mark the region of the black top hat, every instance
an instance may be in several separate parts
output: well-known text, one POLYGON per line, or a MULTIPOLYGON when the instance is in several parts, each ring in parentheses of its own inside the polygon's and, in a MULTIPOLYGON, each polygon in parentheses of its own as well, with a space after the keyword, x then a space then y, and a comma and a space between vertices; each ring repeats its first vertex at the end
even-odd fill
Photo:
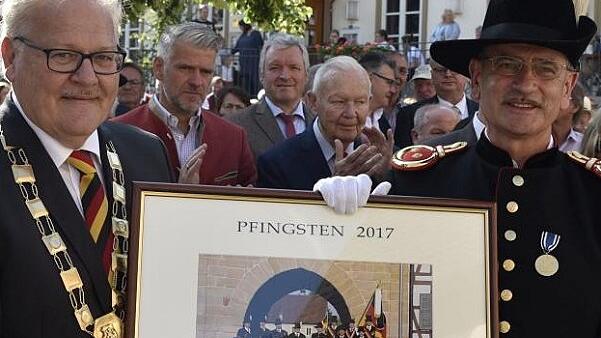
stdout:
POLYGON ((300 329, 301 327, 300 323, 295 323, 293 327, 295 329, 300 329))
POLYGON ((578 69, 579 59, 597 30, 596 24, 589 18, 581 15, 577 23, 572 0, 491 0, 488 7, 484 21, 480 39, 453 40, 441 41, 433 43, 430 48, 431 55, 434 60, 444 66, 456 72, 469 76, 469 61, 481 52, 484 47, 495 44, 506 43, 523 43, 536 45, 556 50, 564 54, 574 68, 578 69))

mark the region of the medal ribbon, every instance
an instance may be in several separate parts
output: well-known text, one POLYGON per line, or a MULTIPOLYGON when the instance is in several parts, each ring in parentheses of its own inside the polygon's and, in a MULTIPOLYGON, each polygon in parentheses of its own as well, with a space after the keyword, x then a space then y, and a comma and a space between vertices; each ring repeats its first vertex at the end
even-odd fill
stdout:
POLYGON ((547 252, 547 254, 552 251, 558 246, 560 239, 561 236, 550 232, 544 231, 541 234, 541 247, 546 254, 547 252))

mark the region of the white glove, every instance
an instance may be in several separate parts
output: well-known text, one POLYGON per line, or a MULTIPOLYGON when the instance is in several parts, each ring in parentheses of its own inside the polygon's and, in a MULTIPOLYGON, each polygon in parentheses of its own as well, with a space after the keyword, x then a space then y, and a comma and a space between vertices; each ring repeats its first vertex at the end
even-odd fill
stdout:
MULTIPOLYGON (((342 177, 338 176, 321 179, 313 186, 313 191, 319 191, 323 197, 328 206, 334 208, 335 212, 339 214, 351 214, 355 213, 358 207, 365 206, 369 197, 371 188, 372 182, 369 176, 365 174, 357 176, 348 176, 342 177)), ((391 187, 390 182, 383 182, 374 189, 374 195, 383 195, 387 194, 391 187)))

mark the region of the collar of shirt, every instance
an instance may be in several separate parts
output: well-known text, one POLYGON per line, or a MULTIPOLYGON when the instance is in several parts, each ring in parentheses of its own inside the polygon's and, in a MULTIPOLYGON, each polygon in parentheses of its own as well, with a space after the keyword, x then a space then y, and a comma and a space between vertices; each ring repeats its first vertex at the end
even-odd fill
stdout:
MULTIPOLYGON (((63 145, 39 127, 32 121, 27 116, 23 111, 18 99, 12 91, 12 98, 16 106, 28 125, 30 126, 46 150, 57 168, 63 164, 74 150, 63 145)), ((101 163, 99 139, 97 130, 93 130, 95 131, 87 138, 82 146, 77 150, 84 150, 94 154, 94 160, 98 170, 100 168, 99 164, 101 163)))
POLYGON ((468 117, 469 116, 469 112, 467 106, 467 100, 465 95, 464 94, 462 98, 457 104, 453 104, 450 102, 445 100, 439 96, 438 97, 439 103, 442 104, 447 105, 451 107, 455 107, 454 106, 458 108, 460 112, 460 119, 462 120, 468 117))
POLYGON ((559 144, 559 149, 561 152, 578 151, 580 150, 583 137, 583 134, 574 130, 575 129, 571 129, 569 134, 565 141, 560 145, 559 144))
POLYGON ((368 128, 372 127, 379 128, 379 119, 383 116, 384 112, 383 108, 378 108, 380 109, 377 109, 367 117, 365 123, 364 127, 368 128))
MULTIPOLYGON (((280 113, 284 113, 283 110, 276 105, 266 96, 265 95, 265 100, 274 117, 277 117, 280 113)), ((300 99, 294 110, 292 114, 300 117, 304 120, 305 118, 302 101, 300 99)))
POLYGON ((479 139, 481 135, 483 130, 485 129, 485 125, 484 124, 480 118, 481 114, 477 111, 474 116, 473 120, 472 121, 473 126, 476 136, 477 141, 479 139))
MULTIPOLYGON (((335 157, 336 153, 334 147, 322 133, 318 117, 316 117, 312 127, 317 140, 318 144, 325 159, 329 167, 331 172, 334 173, 335 165, 335 157)), ((354 141, 347 146, 345 150, 348 155, 354 150, 354 141)))
MULTIPOLYGON (((178 125, 179 119, 168 111, 159 101, 158 96, 155 94, 152 99, 156 107, 157 107, 156 111, 151 109, 163 122, 165 122, 171 131, 184 135, 184 132, 179 129, 178 125)), ((201 116, 198 112, 197 114, 191 117, 189 121, 189 125, 191 129, 197 130, 199 128, 201 121, 201 116)))

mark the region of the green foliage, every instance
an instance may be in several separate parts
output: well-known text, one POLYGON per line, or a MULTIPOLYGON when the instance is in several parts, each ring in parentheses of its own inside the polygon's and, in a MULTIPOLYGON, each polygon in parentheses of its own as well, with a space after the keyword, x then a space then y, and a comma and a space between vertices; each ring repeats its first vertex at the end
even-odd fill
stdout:
POLYGON ((272 31, 285 32, 301 36, 304 32, 306 24, 312 14, 312 10, 309 6, 305 6, 305 0, 210 0, 208 2, 219 8, 228 8, 231 12, 243 13, 245 21, 256 25, 266 31, 272 31))
POLYGON ((151 23, 153 29, 160 34, 169 25, 181 22, 185 19, 185 12, 187 7, 193 4, 208 3, 216 7, 227 9, 233 12, 243 14, 245 21, 256 25, 266 31, 277 31, 300 35, 304 33, 306 23, 312 14, 312 9, 304 4, 305 0, 126 0, 125 7, 128 17, 133 20, 144 17, 148 10, 154 12, 155 21, 151 23))

